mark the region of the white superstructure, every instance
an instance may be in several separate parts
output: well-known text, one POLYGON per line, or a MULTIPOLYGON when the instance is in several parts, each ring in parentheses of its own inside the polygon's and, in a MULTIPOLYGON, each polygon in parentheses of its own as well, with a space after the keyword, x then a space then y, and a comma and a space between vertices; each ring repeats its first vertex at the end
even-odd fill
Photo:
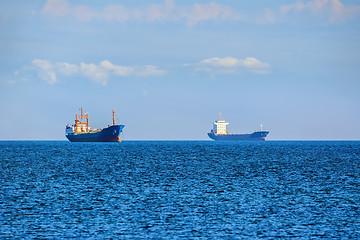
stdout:
POLYGON ((229 123, 223 120, 222 121, 220 116, 218 119, 218 120, 213 123, 213 130, 215 134, 220 135, 224 135, 228 134, 227 129, 226 131, 226 127, 229 123))

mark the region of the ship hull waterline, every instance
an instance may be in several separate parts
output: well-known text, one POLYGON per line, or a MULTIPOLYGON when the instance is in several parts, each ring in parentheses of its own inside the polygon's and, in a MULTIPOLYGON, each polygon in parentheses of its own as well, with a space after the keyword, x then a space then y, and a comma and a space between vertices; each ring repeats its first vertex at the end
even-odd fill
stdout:
POLYGON ((71 134, 67 134, 66 137, 70 142, 120 142, 120 138, 119 137, 121 132, 124 127, 124 125, 114 125, 103 129, 101 131, 92 133, 71 134))
POLYGON ((216 141, 265 141, 266 137, 267 136, 269 132, 267 131, 259 131, 249 134, 226 134, 220 135, 222 134, 215 134, 213 131, 207 134, 212 139, 216 141))

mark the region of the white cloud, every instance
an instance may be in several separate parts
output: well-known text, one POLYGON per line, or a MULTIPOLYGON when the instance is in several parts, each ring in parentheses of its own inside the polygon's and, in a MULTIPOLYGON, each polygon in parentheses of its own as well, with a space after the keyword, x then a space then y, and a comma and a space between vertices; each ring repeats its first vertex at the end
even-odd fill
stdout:
POLYGON ((92 63, 88 64, 84 63, 81 63, 80 66, 80 72, 85 76, 103 85, 107 85, 108 73, 105 69, 99 66, 92 63))
POLYGON ((65 0, 47 0, 42 10, 43 12, 52 14, 55 17, 68 15, 71 9, 69 3, 65 0))
POLYGON ((101 9, 96 9, 86 5, 72 4, 67 0, 47 0, 42 9, 42 13, 56 17, 68 17, 82 21, 103 20, 111 22, 143 21, 147 22, 162 21, 182 21, 186 22, 188 26, 193 26, 201 22, 212 20, 215 21, 221 20, 242 21, 264 24, 267 23, 274 23, 281 16, 285 15, 290 16, 294 12, 309 12, 316 16, 322 16, 329 19, 330 22, 339 22, 360 16, 360 5, 346 5, 340 0, 323 0, 297 1, 292 4, 283 5, 274 11, 266 8, 253 16, 247 16, 238 12, 230 6, 217 3, 213 1, 209 3, 182 4, 176 4, 174 0, 164 0, 164 2, 155 4, 154 3, 142 6, 130 8, 120 4, 110 4, 106 5, 101 9))
POLYGON ((294 4, 286 5, 281 6, 280 9, 281 13, 286 15, 292 12, 303 12, 307 11, 312 13, 316 16, 324 16, 330 20, 330 22, 339 22, 356 17, 360 16, 360 6, 356 5, 345 5, 339 0, 314 0, 307 2, 299 1, 294 4))
POLYGON ((42 10, 43 13, 51 15, 55 17, 60 17, 69 16, 79 20, 86 21, 94 20, 98 19, 102 20, 123 22, 131 20, 155 21, 168 20, 177 20, 182 19, 186 21, 188 25, 194 25, 201 21, 230 19, 234 20, 238 20, 242 18, 242 16, 234 11, 231 7, 224 5, 218 4, 214 2, 206 4, 182 5, 175 4, 174 0, 166 0, 162 3, 158 4, 150 4, 146 6, 131 9, 119 4, 110 4, 106 6, 101 10, 96 10, 84 5, 72 5, 66 0, 47 0, 42 10))
POLYGON ((152 4, 147 7, 145 11, 146 15, 148 20, 152 21, 157 20, 166 19, 170 17, 176 6, 174 2, 172 0, 168 0, 163 3, 165 4, 152 4))
POLYGON ((266 63, 267 62, 262 62, 257 59, 252 57, 249 57, 244 60, 243 61, 243 66, 252 72, 260 74, 265 74, 270 73, 271 69, 270 68, 270 64, 266 63))
POLYGON ((270 73, 271 69, 270 65, 257 59, 253 57, 249 57, 245 59, 238 59, 231 57, 225 57, 223 58, 216 57, 203 60, 198 64, 196 69, 200 71, 204 71, 213 74, 233 74, 245 70, 255 73, 260 74, 265 74, 270 73))
POLYGON ((133 67, 125 66, 121 66, 115 65, 110 62, 106 60, 102 61, 99 65, 105 69, 109 70, 113 72, 113 74, 120 76, 127 76, 133 74, 134 70, 134 68, 133 67))
POLYGON ((221 19, 229 19, 238 20, 242 17, 240 15, 236 13, 228 6, 221 5, 214 2, 207 4, 195 4, 192 8, 191 10, 186 16, 188 23, 188 25, 194 25, 199 22, 202 21, 221 19))
POLYGON ((166 72, 166 71, 158 69, 158 67, 156 66, 150 65, 146 65, 146 66, 139 68, 139 69, 136 75, 145 77, 152 76, 160 76, 165 74, 166 72))
POLYGON ((32 62, 33 66, 36 70, 39 77, 40 78, 45 81, 51 84, 53 84, 57 82, 56 72, 55 74, 54 69, 54 68, 52 64, 48 61, 39 59, 34 59, 32 62))
POLYGON ((290 5, 282 5, 280 8, 281 12, 285 14, 286 14, 291 11, 293 10, 298 11, 302 11, 305 7, 304 8, 304 3, 300 1, 294 4, 290 5))
POLYGON ((63 63, 57 63, 56 68, 57 66, 58 71, 63 74, 66 75, 70 76, 78 73, 79 71, 79 67, 77 65, 71 64, 65 62, 63 63))
POLYGON ((214 67, 224 67, 229 68, 234 67, 239 64, 239 60, 236 59, 231 57, 227 57, 221 58, 216 57, 207 59, 201 61, 201 64, 214 67))
MULTIPOLYGON (((80 63, 79 65, 63 62, 59 62, 53 65, 50 61, 39 59, 33 59, 31 67, 26 69, 36 71, 40 79, 52 84, 58 82, 58 77, 63 76, 68 77, 76 75, 91 79, 95 82, 105 86, 108 82, 108 78, 111 76, 116 77, 139 76, 144 77, 155 76, 159 76, 163 75, 167 72, 160 69, 156 66, 151 65, 139 66, 123 66, 114 64, 107 60, 102 60, 99 64, 89 63, 80 63)), ((18 70, 14 72, 14 76, 18 76, 20 72, 18 70)))
POLYGON ((125 6, 113 4, 110 4, 104 8, 102 12, 99 13, 99 18, 101 18, 110 22, 113 21, 124 22, 129 20, 131 15, 130 11, 125 6))
POLYGON ((71 10, 72 15, 76 17, 78 19, 84 21, 89 21, 95 17, 97 13, 88 7, 84 5, 80 5, 73 7, 71 10))
POLYGON ((52 65, 49 61, 38 59, 34 59, 32 62, 32 64, 42 70, 47 70, 45 71, 52 70, 53 66, 52 65))

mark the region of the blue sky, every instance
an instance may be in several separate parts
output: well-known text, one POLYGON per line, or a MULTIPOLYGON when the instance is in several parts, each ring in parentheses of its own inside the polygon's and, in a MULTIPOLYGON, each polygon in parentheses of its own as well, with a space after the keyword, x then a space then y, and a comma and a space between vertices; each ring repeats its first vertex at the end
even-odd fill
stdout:
POLYGON ((173 0, 157 1, 74 1, 70 0, 22 1, 0 2, 0 140, 63 140, 65 125, 72 122, 81 105, 89 114, 90 126, 94 128, 104 127, 112 122, 112 109, 116 110, 117 122, 125 124, 123 140, 205 140, 219 111, 229 123, 229 132, 236 133, 251 132, 260 128, 260 124, 270 131, 268 140, 360 140, 360 3, 356 1, 325 0, 295 1, 285 0, 241 1, 177 1, 173 0))

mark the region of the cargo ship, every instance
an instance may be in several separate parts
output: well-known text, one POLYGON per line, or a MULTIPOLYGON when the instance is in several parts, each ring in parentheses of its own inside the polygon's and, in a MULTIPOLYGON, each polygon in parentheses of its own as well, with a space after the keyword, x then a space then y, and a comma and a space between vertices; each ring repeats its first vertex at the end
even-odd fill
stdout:
POLYGON ((208 132, 208 136, 212 139, 216 141, 265 141, 266 138, 270 131, 266 131, 262 130, 262 126, 261 124, 260 131, 256 131, 252 133, 244 134, 229 134, 226 128, 229 123, 221 119, 221 114, 218 118, 218 120, 213 123, 213 128, 209 134, 208 132))
POLYGON ((75 124, 71 126, 67 125, 65 129, 65 135, 67 139, 71 142, 121 142, 120 138, 120 134, 125 126, 123 125, 115 125, 115 112, 113 109, 113 125, 108 125, 108 127, 100 129, 90 129, 89 125, 89 121, 88 114, 83 114, 83 110, 84 109, 80 108, 81 112, 81 116, 76 114, 75 119, 75 124))

